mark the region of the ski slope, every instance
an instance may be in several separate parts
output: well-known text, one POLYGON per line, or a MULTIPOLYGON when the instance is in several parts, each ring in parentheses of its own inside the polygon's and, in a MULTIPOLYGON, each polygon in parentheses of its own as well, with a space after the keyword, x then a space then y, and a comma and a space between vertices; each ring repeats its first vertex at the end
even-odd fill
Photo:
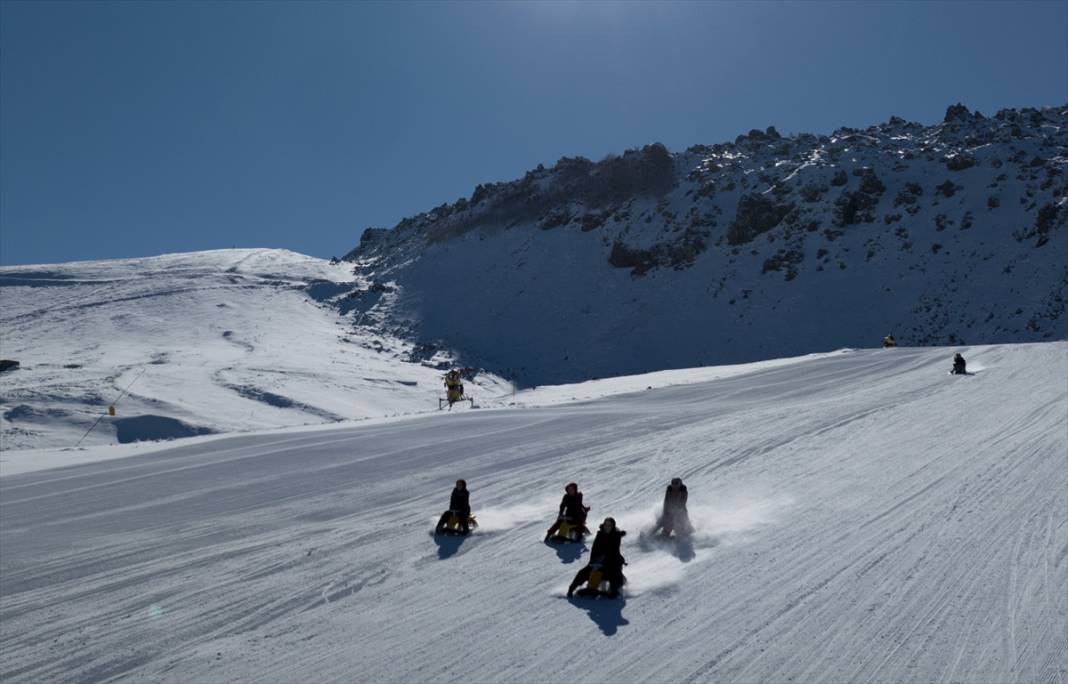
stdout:
MULTIPOLYGON (((0 268, 0 356, 21 361, 19 371, 0 374, 0 445, 5 450, 68 448, 76 445, 116 399, 117 417, 104 419, 83 441, 89 446, 324 423, 411 413, 434 407, 441 390, 441 369, 407 360, 411 346, 383 332, 353 332, 350 320, 325 301, 349 291, 355 285, 351 267, 281 249, 229 249, 142 258, 0 268)), ((485 374, 473 383, 486 394, 506 392, 508 384, 485 374)))
POLYGON ((574 403, 439 414, 350 426, 191 441, 146 455, 0 477, 0 681, 11 682, 140 680, 163 682, 579 681, 1067 682, 1068 657, 1068 342, 963 348, 974 376, 947 376, 952 349, 859 350, 687 384, 574 403), (587 556, 579 547, 549 547, 540 542, 568 480, 579 482, 595 521, 612 514, 629 533, 623 547, 630 581, 624 601, 568 601, 562 593, 587 556), (685 478, 697 535, 692 547, 643 546, 638 539, 672 475, 685 478), (429 534, 457 476, 467 478, 481 528, 469 538, 436 539, 429 534))

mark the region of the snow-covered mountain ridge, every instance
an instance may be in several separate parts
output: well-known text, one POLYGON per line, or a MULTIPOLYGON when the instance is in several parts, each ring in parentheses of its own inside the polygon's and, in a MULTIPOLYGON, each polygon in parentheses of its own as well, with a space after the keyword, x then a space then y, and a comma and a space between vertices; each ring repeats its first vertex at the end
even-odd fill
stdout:
POLYGON ((551 168, 538 167, 519 180, 478 186, 472 196, 405 220, 391 230, 369 229, 347 256, 363 285, 345 299, 363 329, 385 330, 414 342, 421 351, 458 350, 468 362, 531 385, 796 355, 851 346, 871 346, 890 332, 906 345, 1042 341, 1067 337, 1068 257, 1065 226, 1068 221, 1068 107, 1002 110, 990 118, 955 104, 938 125, 926 126, 896 118, 862 130, 843 127, 829 136, 803 134, 783 137, 772 126, 717 145, 697 145, 677 154, 655 144, 595 163, 583 158, 564 158, 551 168))

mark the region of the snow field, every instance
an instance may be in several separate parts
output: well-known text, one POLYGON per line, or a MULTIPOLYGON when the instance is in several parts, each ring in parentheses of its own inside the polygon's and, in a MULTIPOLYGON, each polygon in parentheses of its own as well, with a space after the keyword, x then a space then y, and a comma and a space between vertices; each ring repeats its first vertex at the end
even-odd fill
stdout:
POLYGON ((1068 343, 962 348, 976 375, 946 376, 953 349, 860 350, 715 380, 550 407, 439 414, 347 427, 181 442, 152 454, 0 478, 0 679, 13 682, 50 680, 267 681, 757 681, 1059 682, 1068 678, 1068 434, 1068 343), (567 601, 561 594, 588 556, 583 547, 540 543, 569 480, 583 488, 592 526, 610 514, 626 529, 627 595, 620 601, 567 601), (641 541, 672 475, 686 480, 697 535, 691 547, 641 541), (456 478, 467 478, 480 528, 469 538, 436 538, 429 534, 456 478))
MULTIPOLYGON (((118 416, 104 418, 83 443, 84 447, 198 434, 258 430, 414 413, 436 408, 441 388, 441 371, 406 361, 411 346, 385 335, 355 334, 335 306, 318 301, 353 287, 352 268, 284 250, 236 249, 121 260, 0 268, 2 356, 19 360, 23 369, 0 375, 0 437, 4 451, 73 447, 127 386, 130 392, 117 403, 118 416)), ((507 382, 485 375, 474 382, 476 394, 491 395, 507 392, 507 382)))

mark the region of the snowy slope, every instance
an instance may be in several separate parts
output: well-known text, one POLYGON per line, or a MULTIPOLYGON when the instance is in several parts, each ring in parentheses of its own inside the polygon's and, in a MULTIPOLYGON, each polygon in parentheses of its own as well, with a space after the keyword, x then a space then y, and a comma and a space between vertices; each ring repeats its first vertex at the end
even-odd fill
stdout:
MULTIPOLYGON (((472 406, 462 403, 448 410, 459 412, 473 408, 540 407, 608 397, 738 376, 845 353, 851 350, 840 350, 835 352, 733 365, 661 371, 637 375, 587 381, 582 383, 547 386, 518 390, 513 386, 503 388, 493 376, 479 375, 477 389, 478 403, 472 406)), ((170 439, 159 439, 116 444, 105 443, 75 447, 42 447, 18 450, 6 449, 0 455, 0 476, 12 475, 147 454, 170 448, 170 439)), ((426 413, 425 405, 419 404, 414 410, 395 415, 363 419, 364 425, 377 424, 415 413, 426 413)), ((313 424, 297 428, 290 427, 277 430, 258 430, 258 434, 295 434, 303 430, 323 431, 323 425, 313 424)), ((219 432, 211 434, 185 437, 186 443, 200 443, 226 438, 229 433, 219 432)), ((346 429, 351 423, 345 421, 332 424, 339 429, 346 429)))
MULTIPOLYGON (((131 391, 117 404, 118 416, 105 419, 85 441, 86 445, 327 422, 434 409, 441 385, 440 370, 407 360, 411 346, 374 332, 352 334, 350 322, 329 301, 359 285, 350 268, 284 250, 247 250, 237 249, 122 260, 0 268, 0 356, 20 361, 22 369, 0 375, 0 437, 3 450, 73 446, 128 385, 131 391)), ((483 378, 490 394, 506 391, 494 378, 483 378)))
POLYGON ((947 376, 952 349, 861 350, 818 357, 738 375, 579 403, 432 415, 326 429, 188 442, 155 454, 0 478, 0 679, 6 682, 136 680, 171 682, 290 681, 748 681, 1065 682, 1068 669, 1068 343, 963 348, 975 375, 947 376), (585 558, 581 549, 551 548, 539 543, 566 481, 580 482, 596 519, 613 514, 631 534, 623 541, 630 587, 623 602, 571 603, 561 593, 585 558), (642 547, 636 533, 651 521, 664 484, 674 474, 686 479, 698 535, 693 548, 642 547), (469 539, 437 541, 428 533, 458 476, 467 477, 482 528, 469 539))
POLYGON ((359 273, 389 295, 378 302, 369 291, 363 301, 375 324, 422 345, 459 351, 468 365, 485 368, 530 387, 659 370, 743 362, 872 345, 891 332, 906 346, 1048 341, 1068 338, 1068 108, 1004 110, 989 118, 954 105, 941 123, 927 126, 895 118, 862 130, 842 128, 829 135, 781 135, 773 128, 673 153, 656 144, 596 163, 582 158, 564 158, 551 168, 538 167, 516 181, 478 186, 472 196, 407 219, 390 231, 370 230, 348 256, 359 273))

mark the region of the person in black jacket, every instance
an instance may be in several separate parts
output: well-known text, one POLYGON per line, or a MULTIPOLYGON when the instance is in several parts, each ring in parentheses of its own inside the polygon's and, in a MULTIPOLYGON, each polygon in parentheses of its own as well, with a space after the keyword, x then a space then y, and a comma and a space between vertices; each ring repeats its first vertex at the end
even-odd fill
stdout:
POLYGON ((964 358, 960 353, 956 353, 953 361, 953 365, 952 374, 966 374, 966 362, 964 358))
POLYGON ((579 491, 576 483, 572 482, 566 485, 565 492, 559 507, 558 518, 546 532, 546 541, 550 540, 557 531, 564 518, 569 519, 571 523, 580 526, 585 534, 590 531, 585 527, 586 516, 590 508, 583 505, 583 494, 579 491))
POLYGON ((672 479, 666 490, 661 518, 658 526, 663 536, 668 538, 673 530, 677 536, 689 534, 692 530, 689 520, 687 508, 688 491, 681 479, 676 477, 672 479))
POLYGON ((599 565, 610 585, 609 596, 615 598, 618 594, 619 590, 626 581, 621 568, 627 563, 620 551, 622 537, 626 535, 625 531, 617 529, 614 518, 609 517, 600 525, 591 550, 589 565, 579 570, 568 589, 567 596, 572 597, 577 587, 588 581, 594 565, 599 565))
POLYGON ((469 493, 466 487, 466 481, 462 479, 456 481, 455 487, 451 494, 449 509, 441 517, 436 527, 436 533, 442 533, 452 513, 456 513, 459 521, 460 532, 466 535, 469 531, 469 518, 470 514, 469 493))

